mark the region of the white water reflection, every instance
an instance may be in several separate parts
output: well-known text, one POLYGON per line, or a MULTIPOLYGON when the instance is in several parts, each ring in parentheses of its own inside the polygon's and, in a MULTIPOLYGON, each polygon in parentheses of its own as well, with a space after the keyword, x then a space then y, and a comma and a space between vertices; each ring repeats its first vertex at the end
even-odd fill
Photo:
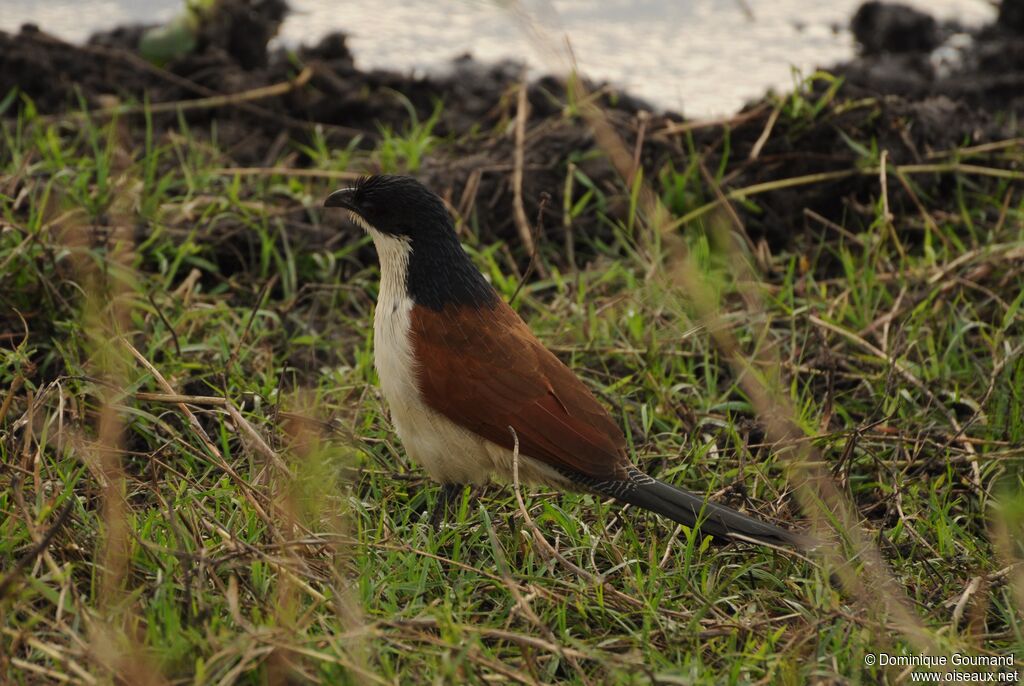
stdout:
MULTIPOLYGON (((792 66, 804 72, 850 57, 854 45, 845 27, 859 0, 553 0, 562 30, 569 35, 582 70, 594 78, 609 80, 660 106, 680 110, 693 117, 729 113, 771 87, 784 89, 792 84, 792 66), (744 4, 753 11, 753 20, 744 13, 744 4)), ((554 66, 525 36, 515 18, 501 6, 516 4, 510 0, 410 0, 387 2, 339 2, 335 0, 290 0, 293 11, 282 29, 281 40, 289 44, 314 42, 329 31, 340 29, 350 33, 350 45, 360 66, 421 72, 442 67, 453 57, 468 51, 483 61, 513 57, 544 71, 554 66)), ((64 38, 81 41, 95 30, 122 23, 166 21, 182 6, 182 0, 0 0, 0 29, 13 31, 23 22, 33 22, 64 38)), ((956 18, 969 23, 989 21, 995 12, 987 0, 910 0, 914 4, 942 18, 956 18)), ((525 7, 545 6, 540 0, 525 0, 525 7)), ((558 36, 559 25, 549 21, 548 31, 558 36)))

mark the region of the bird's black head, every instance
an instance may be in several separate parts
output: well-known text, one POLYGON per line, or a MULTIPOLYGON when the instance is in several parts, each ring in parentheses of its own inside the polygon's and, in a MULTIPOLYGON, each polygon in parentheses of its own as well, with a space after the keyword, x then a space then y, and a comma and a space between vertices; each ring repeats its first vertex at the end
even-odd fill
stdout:
POLYGON ((440 198, 413 178, 404 176, 380 175, 361 178, 352 187, 333 192, 324 202, 325 207, 340 207, 348 210, 356 223, 371 233, 381 258, 382 276, 404 269, 400 276, 410 297, 418 304, 434 309, 442 309, 450 305, 482 307, 493 307, 497 302, 497 295, 466 254, 458 240, 451 215, 440 198), (397 253, 405 256, 395 260, 397 253))
POLYGON ((352 187, 336 191, 327 197, 323 206, 345 208, 355 215, 356 223, 388 235, 402 237, 412 240, 422 237, 436 239, 445 236, 454 237, 454 229, 451 216, 441 199, 415 179, 407 176, 387 175, 361 177, 352 187))

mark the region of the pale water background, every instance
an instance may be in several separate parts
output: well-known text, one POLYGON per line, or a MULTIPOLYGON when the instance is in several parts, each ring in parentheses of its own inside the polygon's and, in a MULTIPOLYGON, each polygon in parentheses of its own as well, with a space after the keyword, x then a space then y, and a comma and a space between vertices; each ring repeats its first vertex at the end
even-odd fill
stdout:
MULTIPOLYGON (((313 43, 333 29, 350 33, 349 45, 359 66, 422 73, 441 69, 454 57, 467 52, 482 60, 512 58, 525 61, 539 72, 556 70, 559 64, 537 46, 509 6, 524 7, 541 22, 548 36, 568 35, 582 71, 596 79, 609 80, 661 107, 674 109, 692 117, 731 113, 769 88, 784 89, 793 84, 793 67, 806 74, 818 66, 835 63, 853 55, 853 39, 845 27, 861 0, 566 0, 510 2, 506 0, 289 0, 293 9, 278 38, 286 44, 313 43)), ((0 30, 14 31, 24 22, 32 22, 65 39, 81 41, 94 31, 125 23, 155 23, 167 20, 182 8, 182 0, 0 0, 0 30)), ((907 0, 941 19, 954 18, 971 25, 990 21, 996 12, 988 0, 907 0)))

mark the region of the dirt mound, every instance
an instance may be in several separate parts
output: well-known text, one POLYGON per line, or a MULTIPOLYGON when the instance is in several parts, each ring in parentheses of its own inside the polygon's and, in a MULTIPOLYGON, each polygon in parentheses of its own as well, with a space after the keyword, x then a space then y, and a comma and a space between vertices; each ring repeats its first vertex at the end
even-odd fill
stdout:
POLYGON ((847 63, 835 66, 832 71, 846 80, 848 90, 857 95, 892 95, 912 100, 941 96, 960 101, 970 107, 994 113, 1020 114, 1024 106, 1024 3, 1019 0, 1006 0, 1001 7, 998 19, 994 24, 972 31, 953 23, 940 26, 928 15, 901 5, 869 2, 862 6, 852 21, 853 32, 861 45, 861 54, 847 63))
POLYGON ((937 22, 929 14, 908 6, 897 3, 886 3, 876 0, 872 0, 863 4, 855 13, 850 24, 852 33, 866 54, 874 54, 886 52, 922 52, 934 50, 942 40, 937 22))
MULTIPOLYGON (((98 35, 85 46, 69 45, 29 26, 16 35, 0 33, 0 96, 17 87, 44 114, 108 107, 114 102, 173 103, 285 84, 274 96, 189 108, 182 115, 196 136, 215 130, 227 166, 278 165, 289 139, 308 144, 314 131, 321 132, 328 146, 373 148, 385 127, 402 132, 412 117, 424 122, 442 105, 433 134, 449 141, 429 154, 419 174, 451 201, 485 240, 513 239, 511 175, 514 155, 515 92, 522 70, 515 64, 482 65, 467 57, 454 61, 449 74, 416 79, 396 72, 357 69, 342 34, 330 34, 315 46, 267 52, 267 43, 285 16, 282 0, 227 0, 199 34, 194 51, 159 67, 144 61, 135 51, 146 27, 125 27, 98 35), (301 84, 288 87, 302 73, 301 84)), ((845 81, 834 93, 824 81, 787 100, 768 98, 718 126, 689 122, 610 89, 597 87, 603 107, 628 146, 641 145, 636 159, 678 214, 685 214, 714 199, 703 185, 678 191, 656 181, 664 169, 684 170, 696 160, 717 175, 725 192, 811 175, 824 175, 829 180, 764 189, 738 207, 752 237, 784 249, 806 234, 808 211, 839 225, 864 214, 880 194, 879 177, 856 171, 884 152, 891 164, 922 164, 939 151, 1018 135, 1016 125, 1024 108, 1024 41, 1020 41, 1022 2, 1007 0, 996 24, 971 32, 909 9, 869 1, 855 16, 852 27, 865 45, 862 55, 831 70, 845 81)), ((552 195, 545 223, 551 241, 562 242, 563 209, 590 197, 572 222, 579 255, 592 243, 612 237, 605 216, 623 217, 629 202, 625 187, 566 98, 564 84, 547 77, 529 87, 531 111, 524 149, 526 214, 533 219, 542 191, 552 195), (573 188, 570 203, 562 198, 565 188, 573 188)), ((951 176, 915 176, 915 191, 933 203, 954 202, 947 192, 951 176)), ((889 175, 887 191, 892 211, 914 213, 915 202, 904 180, 889 175)), ((156 132, 178 129, 179 114, 171 110, 153 117, 156 132)), ((144 132, 143 118, 126 116, 126 130, 140 143, 144 132)), ((285 162, 300 167, 311 161, 295 151, 285 162)), ((1 116, 17 116, 18 101, 1 116)))

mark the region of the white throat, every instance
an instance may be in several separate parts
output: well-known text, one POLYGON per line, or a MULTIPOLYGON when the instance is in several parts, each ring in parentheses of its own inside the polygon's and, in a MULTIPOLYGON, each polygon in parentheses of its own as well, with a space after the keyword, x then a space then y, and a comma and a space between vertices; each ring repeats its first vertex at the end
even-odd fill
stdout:
POLYGON ((378 254, 381 274, 381 280, 377 308, 378 316, 383 306, 389 306, 393 307, 409 299, 407 291, 407 281, 408 267, 412 248, 409 239, 389 235, 372 228, 367 228, 368 232, 372 237, 378 254))
POLYGON ((408 267, 412 248, 409 239, 384 233, 375 228, 355 212, 350 212, 350 217, 355 224, 362 228, 371 236, 378 254, 381 276, 381 284, 378 299, 378 314, 384 304, 394 305, 403 300, 409 300, 406 288, 408 267))

